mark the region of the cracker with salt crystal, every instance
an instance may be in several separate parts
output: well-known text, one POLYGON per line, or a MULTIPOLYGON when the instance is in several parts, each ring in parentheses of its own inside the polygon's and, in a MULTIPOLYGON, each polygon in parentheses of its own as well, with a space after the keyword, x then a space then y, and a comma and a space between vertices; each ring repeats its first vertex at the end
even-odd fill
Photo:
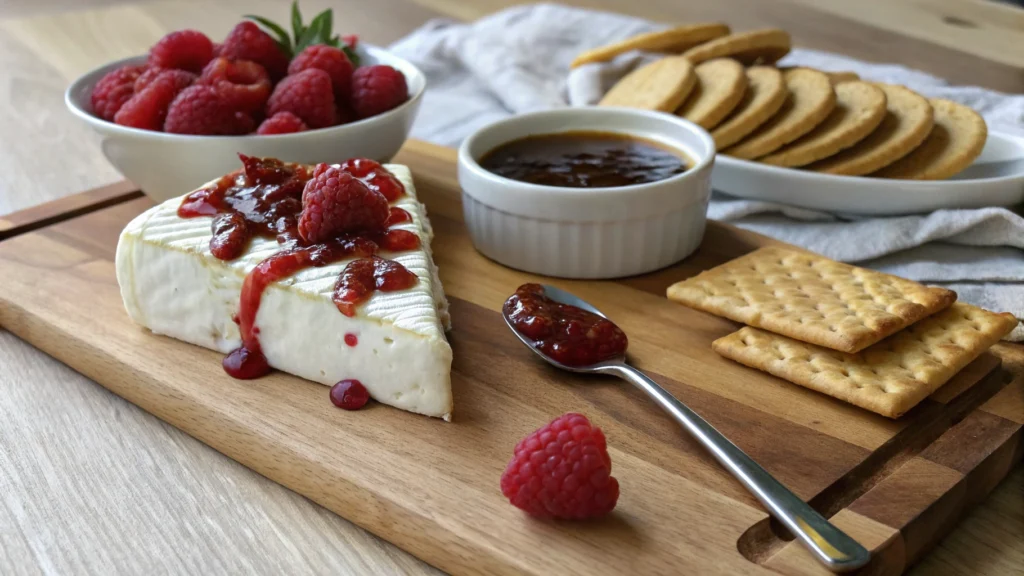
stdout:
POLYGON ((670 286, 667 291, 668 298, 688 306, 813 344, 850 353, 857 352, 913 323, 950 306, 956 299, 956 293, 942 288, 929 287, 898 277, 833 261, 821 256, 782 247, 765 247, 670 286))
POLYGON ((960 302, 855 354, 839 352, 747 326, 712 343, 714 351, 725 357, 890 418, 898 418, 934 392, 965 367, 1016 327, 1018 321, 1010 313, 997 314, 960 302))

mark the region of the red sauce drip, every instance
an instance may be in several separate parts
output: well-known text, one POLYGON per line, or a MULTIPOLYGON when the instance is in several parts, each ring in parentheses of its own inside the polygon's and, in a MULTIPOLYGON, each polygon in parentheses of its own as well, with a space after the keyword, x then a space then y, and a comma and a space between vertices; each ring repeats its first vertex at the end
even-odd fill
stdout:
MULTIPOLYGON (((404 230, 390 230, 346 235, 324 243, 304 245, 297 233, 297 224, 302 208, 302 190, 312 174, 305 166, 275 160, 240 155, 244 169, 222 177, 212 185, 189 194, 178 208, 178 215, 183 218, 214 216, 212 224, 211 252, 219 259, 232 260, 244 254, 253 236, 275 237, 284 248, 260 263, 245 277, 235 320, 239 325, 243 345, 226 357, 223 363, 225 371, 232 376, 245 379, 259 377, 270 370, 259 343, 259 330, 255 323, 263 293, 268 286, 311 266, 323 266, 354 257, 359 258, 345 267, 336 286, 335 303, 350 316, 355 314, 356 307, 370 297, 375 290, 388 291, 405 289, 414 285, 418 278, 399 263, 377 257, 379 251, 397 252, 417 249, 421 243, 417 234, 404 230), (370 262, 368 278, 363 271, 366 262, 370 262)), ((404 186, 376 161, 353 159, 342 163, 342 168, 383 194, 391 201, 404 194, 404 186)), ((411 214, 394 206, 390 211, 388 225, 411 221, 411 214)), ((355 335, 346 335, 346 343, 353 347, 357 341, 355 335)))
POLYGON ((213 236, 210 242, 211 251, 214 256, 223 260, 231 260, 241 256, 248 244, 252 233, 245 219, 241 214, 232 212, 218 214, 213 220, 212 228, 213 236))
POLYGON ((346 160, 340 164, 340 168, 359 179, 370 188, 379 192, 390 202, 393 202, 406 193, 404 187, 400 181, 378 163, 372 160, 357 158, 346 160))
POLYGON ((360 381, 352 379, 346 379, 337 383, 331 388, 330 395, 331 401, 338 407, 347 410, 358 410, 367 404, 369 400, 369 394, 366 388, 360 381))
POLYGON ((398 207, 391 207, 390 209, 388 218, 386 222, 386 226, 390 227, 400 223, 411 222, 412 220, 411 214, 407 211, 398 207))
POLYGON ((580 308, 556 302, 545 295, 542 286, 535 284, 524 284, 504 303, 504 311, 517 331, 531 340, 534 346, 556 361, 569 366, 586 366, 624 354, 629 344, 625 333, 609 320, 580 308))
POLYGON ((384 250, 395 252, 414 250, 420 246, 419 238, 415 233, 404 230, 389 230, 382 236, 373 238, 379 245, 384 250))
POLYGON ((222 365, 226 373, 235 378, 240 379, 252 379, 260 377, 269 372, 270 368, 264 355, 260 352, 253 352, 244 347, 240 347, 227 355, 223 360, 222 365))
POLYGON ((417 281, 417 277, 398 262, 373 256, 367 258, 362 258, 349 263, 342 272, 336 284, 333 299, 340 312, 350 317, 354 316, 358 306, 369 298, 374 291, 390 292, 403 290, 413 287, 417 281))
POLYGON ((350 347, 354 347, 358 345, 358 338, 355 334, 347 333, 344 337, 344 342, 350 347))
POLYGON ((297 238, 297 221, 302 209, 301 196, 304 187, 311 175, 303 165, 285 163, 279 160, 249 157, 240 154, 244 169, 223 177, 210 186, 188 194, 178 210, 178 216, 184 218, 221 215, 214 219, 211 252, 220 259, 230 260, 243 255, 252 236, 276 237, 282 244, 297 238))

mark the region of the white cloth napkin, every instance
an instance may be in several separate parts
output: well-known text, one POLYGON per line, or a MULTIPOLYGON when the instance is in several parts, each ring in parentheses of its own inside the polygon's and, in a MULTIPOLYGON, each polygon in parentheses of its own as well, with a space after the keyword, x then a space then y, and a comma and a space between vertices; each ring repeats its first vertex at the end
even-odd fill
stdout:
MULTIPOLYGON (((469 24, 435 19, 390 47, 394 52, 418 65, 428 77, 428 88, 412 136, 452 147, 482 125, 513 115, 538 110, 594 103, 615 80, 651 55, 627 53, 610 63, 586 65, 570 72, 569 63, 581 51, 663 27, 628 16, 547 4, 514 7, 469 24)), ((1020 209, 943 210, 920 216, 857 219, 766 202, 745 200, 716 193, 709 208, 709 216, 845 261, 953 289, 963 301, 1024 318, 1024 220, 1020 209)), ((966 104, 983 114, 991 129, 1024 135, 1024 96, 1006 94, 975 87, 955 87, 934 76, 895 65, 867 63, 833 54, 796 48, 780 65, 804 65, 831 71, 851 70, 870 80, 903 84, 930 97, 943 97, 966 104)), ((1024 340, 1024 325, 1019 325, 1009 339, 1024 340)))

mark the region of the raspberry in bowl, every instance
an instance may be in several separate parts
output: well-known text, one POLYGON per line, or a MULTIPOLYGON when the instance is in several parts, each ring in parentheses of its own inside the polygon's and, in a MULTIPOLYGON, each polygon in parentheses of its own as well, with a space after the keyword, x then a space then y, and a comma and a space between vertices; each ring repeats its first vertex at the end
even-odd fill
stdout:
POLYGON ((93 70, 75 81, 65 93, 66 106, 100 133, 102 149, 109 162, 157 202, 180 194, 232 170, 240 154, 312 164, 350 157, 365 157, 381 161, 389 160, 402 146, 414 121, 425 86, 425 77, 414 65, 380 48, 358 41, 353 37, 304 39, 305 44, 289 45, 248 19, 238 24, 220 44, 195 30, 172 31, 153 46, 148 55, 124 59, 93 70))

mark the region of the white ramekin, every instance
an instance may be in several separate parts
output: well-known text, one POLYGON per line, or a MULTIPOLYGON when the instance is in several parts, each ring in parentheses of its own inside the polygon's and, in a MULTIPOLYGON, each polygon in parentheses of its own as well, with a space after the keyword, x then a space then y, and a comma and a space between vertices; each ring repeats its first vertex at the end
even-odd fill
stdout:
POLYGON ((520 115, 485 126, 464 141, 458 154, 458 177, 461 186, 465 221, 475 247, 484 255, 511 268, 549 276, 582 279, 615 278, 645 273, 674 264, 694 252, 703 237, 715 151, 714 141, 703 128, 673 115, 625 108, 585 107, 560 109, 520 115), (485 170, 478 162, 484 154, 509 141, 532 135, 580 130, 605 131, 630 135, 659 142, 685 153, 694 164, 688 171, 658 182, 618 187, 583 189, 536 185, 507 179, 485 170))

